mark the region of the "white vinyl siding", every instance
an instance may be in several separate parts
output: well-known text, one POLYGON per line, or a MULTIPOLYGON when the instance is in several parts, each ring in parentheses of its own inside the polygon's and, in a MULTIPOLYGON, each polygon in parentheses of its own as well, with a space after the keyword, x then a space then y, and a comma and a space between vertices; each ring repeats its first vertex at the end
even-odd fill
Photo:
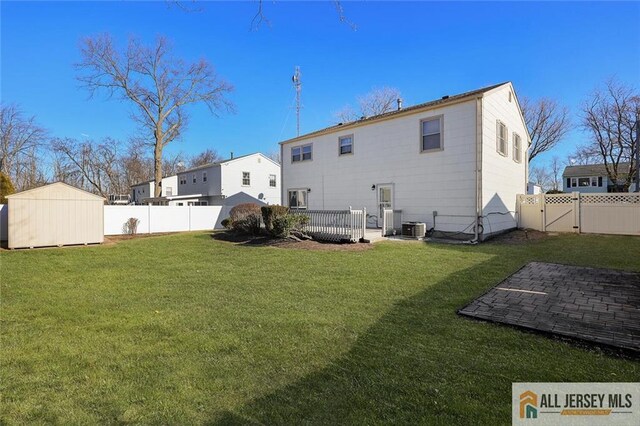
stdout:
POLYGON ((504 123, 497 119, 496 142, 496 149, 499 154, 503 156, 508 156, 508 134, 507 127, 504 123))
POLYGON ((421 152, 435 151, 443 149, 443 117, 441 116, 427 119, 421 121, 421 152))

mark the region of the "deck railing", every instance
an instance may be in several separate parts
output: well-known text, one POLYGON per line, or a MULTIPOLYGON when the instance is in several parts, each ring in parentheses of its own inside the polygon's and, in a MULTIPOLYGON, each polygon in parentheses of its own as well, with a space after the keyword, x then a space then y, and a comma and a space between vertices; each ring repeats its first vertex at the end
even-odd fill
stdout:
POLYGON ((343 242, 345 241, 356 242, 365 237, 366 221, 366 209, 356 210, 350 209, 348 210, 291 210, 292 214, 306 215, 309 219, 308 224, 304 226, 304 231, 315 239, 334 242, 343 242))

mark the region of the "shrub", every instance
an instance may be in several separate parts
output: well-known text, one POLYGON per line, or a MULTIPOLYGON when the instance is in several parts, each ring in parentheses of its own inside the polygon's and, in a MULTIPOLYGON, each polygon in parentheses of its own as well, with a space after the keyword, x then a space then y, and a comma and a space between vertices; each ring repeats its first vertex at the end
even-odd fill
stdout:
POLYGON ((137 229, 140 222, 139 219, 133 217, 128 219, 125 223, 124 227, 127 234, 132 235, 136 235, 137 233, 137 229))
POLYGON ((232 208, 230 212, 230 225, 231 229, 238 232, 256 235, 260 233, 261 227, 261 211, 259 205, 252 203, 243 203, 232 208))
POLYGON ((560 194, 564 193, 563 191, 555 189, 552 189, 548 191, 547 190, 546 194, 560 194))
POLYGON ((273 235, 273 221, 279 217, 286 216, 289 212, 288 207, 277 205, 270 205, 261 207, 262 217, 266 229, 269 234, 273 235))
POLYGON ((303 228, 309 221, 309 217, 305 215, 287 213, 287 214, 275 217, 272 223, 272 229, 270 233, 273 237, 284 238, 289 237, 294 232, 303 233, 303 228))
POLYGON ((6 196, 10 195, 15 193, 15 189, 9 177, 5 173, 0 173, 0 204, 6 204, 7 202, 6 196))

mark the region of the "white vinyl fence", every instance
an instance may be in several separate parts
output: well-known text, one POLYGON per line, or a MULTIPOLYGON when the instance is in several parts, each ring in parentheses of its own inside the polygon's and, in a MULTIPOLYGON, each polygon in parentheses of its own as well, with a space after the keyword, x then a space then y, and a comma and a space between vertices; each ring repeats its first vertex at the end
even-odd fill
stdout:
POLYGON ((220 222, 227 217, 231 207, 218 206, 122 206, 110 205, 104 207, 104 235, 118 235, 127 233, 126 224, 131 217, 139 220, 137 234, 190 231, 222 229, 220 222))
POLYGON ((309 217, 309 223, 304 227, 304 231, 315 239, 326 241, 339 242, 346 241, 357 242, 365 237, 366 227, 366 209, 358 210, 291 210, 291 213, 302 215, 309 217))
POLYGON ((632 193, 597 193, 581 194, 577 191, 569 194, 553 194, 519 195, 517 200, 518 216, 518 227, 532 229, 547 232, 565 232, 609 234, 640 235, 640 194, 632 193))

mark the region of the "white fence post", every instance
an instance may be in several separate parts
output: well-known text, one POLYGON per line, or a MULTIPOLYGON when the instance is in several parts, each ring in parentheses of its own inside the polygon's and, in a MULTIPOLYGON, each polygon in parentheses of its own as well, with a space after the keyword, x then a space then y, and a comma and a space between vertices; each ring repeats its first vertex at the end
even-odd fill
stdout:
POLYGON ((573 230, 576 234, 581 232, 580 219, 580 192, 572 192, 572 197, 573 213, 574 219, 573 230))
POLYGON ((367 212, 366 207, 363 207, 362 212, 363 210, 362 229, 362 238, 364 239, 366 235, 366 230, 367 216, 367 212))
POLYGON ((541 221, 541 230, 542 232, 546 232, 546 203, 545 194, 539 194, 540 200, 541 221))
POLYGON ((151 204, 149 204, 147 205, 148 215, 148 233, 150 234, 152 233, 151 222, 151 204))

